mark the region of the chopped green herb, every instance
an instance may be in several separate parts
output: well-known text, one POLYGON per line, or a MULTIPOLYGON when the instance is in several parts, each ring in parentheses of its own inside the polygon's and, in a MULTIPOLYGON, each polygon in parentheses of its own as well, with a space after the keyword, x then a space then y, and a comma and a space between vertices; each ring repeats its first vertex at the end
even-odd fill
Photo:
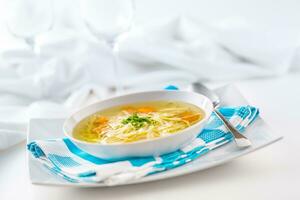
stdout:
POLYGON ((142 127, 146 124, 150 124, 155 121, 153 120, 149 117, 142 117, 138 116, 135 112, 134 114, 127 118, 122 121, 123 124, 129 124, 129 123, 137 129, 141 128, 142 127))

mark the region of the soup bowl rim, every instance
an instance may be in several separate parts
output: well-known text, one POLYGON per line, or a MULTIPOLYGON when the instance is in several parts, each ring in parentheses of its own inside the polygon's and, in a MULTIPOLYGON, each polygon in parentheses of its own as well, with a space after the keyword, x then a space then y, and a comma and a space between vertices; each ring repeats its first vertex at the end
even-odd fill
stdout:
MULTIPOLYGON (((63 131, 65 136, 71 140, 77 143, 80 143, 85 145, 98 146, 122 146, 133 145, 137 144, 153 142, 159 140, 170 138, 189 130, 202 123, 206 123, 210 116, 213 111, 213 105, 210 99, 206 96, 202 94, 188 91, 181 91, 177 90, 173 91, 155 90, 150 91, 138 92, 137 92, 126 94, 116 96, 112 97, 102 100, 96 102, 88 105, 74 112, 68 117, 65 120, 63 124, 63 131), (133 95, 140 95, 148 93, 152 93, 155 92, 175 92, 184 94, 187 93, 192 93, 196 95, 200 96, 205 99, 209 102, 211 108, 211 112, 207 113, 205 109, 191 103, 189 104, 191 104, 198 107, 203 111, 205 115, 203 119, 200 120, 196 123, 186 128, 176 132, 173 134, 157 137, 158 138, 140 140, 128 143, 106 143, 106 144, 94 142, 89 142, 77 139, 73 137, 73 130, 72 130, 70 134, 66 129, 67 124, 70 119, 75 115, 85 110, 94 105, 99 104, 103 104, 114 99, 128 96, 133 95)), ((145 101, 136 101, 132 103, 136 103, 147 102, 145 101)), ((93 113, 89 114, 89 116, 97 112, 101 111, 102 110, 98 110, 93 113)), ((73 129, 74 129, 74 127, 80 122, 78 122, 74 125, 73 129)), ((120 106, 125 104, 123 104, 121 102, 120 106)), ((108 107, 104 109, 111 108, 109 107, 108 107)), ((189 102, 181 101, 187 103, 189 102)), ((151 102, 151 100, 148 101, 151 102)))

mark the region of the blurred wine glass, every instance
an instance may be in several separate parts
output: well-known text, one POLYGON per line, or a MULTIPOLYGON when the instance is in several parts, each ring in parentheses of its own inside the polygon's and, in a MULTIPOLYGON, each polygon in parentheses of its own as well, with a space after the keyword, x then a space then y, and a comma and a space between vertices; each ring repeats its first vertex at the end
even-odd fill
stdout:
POLYGON ((6 0, 6 7, 5 20, 8 31, 15 37, 24 39, 26 43, 30 46, 33 52, 37 55, 40 53, 40 49, 36 42, 37 36, 48 31, 52 28, 53 22, 53 4, 52 0, 6 0))
POLYGON ((114 67, 116 93, 120 93, 122 90, 122 85, 120 81, 119 72, 118 58, 119 42, 121 36, 129 31, 133 23, 133 20, 135 8, 135 2, 132 0, 81 0, 80 2, 81 14, 83 19, 86 26, 93 35, 99 40, 104 40, 111 49, 112 51, 114 62, 114 67))

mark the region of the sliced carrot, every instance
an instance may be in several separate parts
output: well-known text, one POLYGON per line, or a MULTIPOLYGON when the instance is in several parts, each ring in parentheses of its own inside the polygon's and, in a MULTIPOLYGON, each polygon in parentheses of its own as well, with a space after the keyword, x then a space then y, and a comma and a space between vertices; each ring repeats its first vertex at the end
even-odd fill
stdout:
POLYGON ((128 112, 128 113, 132 113, 136 112, 136 109, 133 107, 129 106, 127 107, 123 107, 122 110, 128 112))
POLYGON ((137 112, 144 113, 148 113, 153 112, 156 110, 152 107, 140 107, 142 108, 138 108, 137 111, 137 112))
POLYGON ((104 124, 108 122, 108 118, 107 118, 103 116, 98 116, 100 117, 97 117, 93 123, 95 124, 93 125, 99 125, 104 124))
POLYGON ((183 113, 182 112, 181 117, 182 119, 187 121, 189 122, 193 122, 199 119, 200 115, 199 113, 195 113, 187 111, 183 113))

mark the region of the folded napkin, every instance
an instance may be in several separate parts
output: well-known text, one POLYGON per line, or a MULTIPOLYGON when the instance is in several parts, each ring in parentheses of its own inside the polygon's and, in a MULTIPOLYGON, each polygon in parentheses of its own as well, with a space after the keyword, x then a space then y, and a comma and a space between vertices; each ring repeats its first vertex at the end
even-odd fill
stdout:
MULTIPOLYGON (((83 182, 95 183, 102 182, 108 185, 115 185, 135 180, 145 176, 153 174, 174 168, 183 165, 192 161, 212 150, 231 141, 233 137, 224 126, 218 117, 213 113, 203 131, 189 145, 185 146, 174 152, 157 157, 129 158, 124 160, 114 161, 108 161, 92 155, 80 149, 73 143, 69 139, 65 138, 33 141, 27 145, 28 149, 32 154, 32 156, 54 174, 70 182, 78 183, 83 182)), ((244 106, 240 107, 225 107, 218 109, 239 131, 244 131, 247 126, 255 120, 259 113, 257 108, 249 106, 244 106)))

